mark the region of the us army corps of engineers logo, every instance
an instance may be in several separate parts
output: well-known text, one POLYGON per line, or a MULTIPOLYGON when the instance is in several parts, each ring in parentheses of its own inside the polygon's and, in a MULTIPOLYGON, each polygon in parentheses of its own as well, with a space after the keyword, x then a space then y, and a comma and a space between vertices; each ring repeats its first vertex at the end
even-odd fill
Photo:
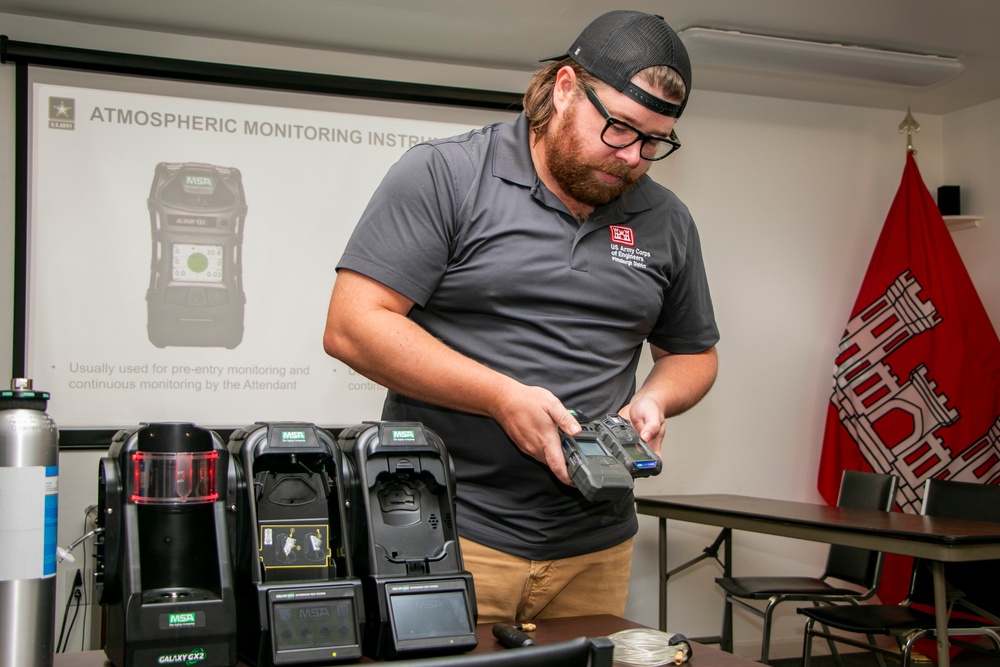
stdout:
POLYGON ((611 237, 611 258, 613 262, 640 269, 646 268, 651 252, 635 246, 635 235, 634 230, 628 227, 612 225, 609 229, 611 237))
POLYGON ((51 129, 73 130, 75 123, 75 100, 71 98, 57 97, 49 97, 48 106, 48 127, 51 129))

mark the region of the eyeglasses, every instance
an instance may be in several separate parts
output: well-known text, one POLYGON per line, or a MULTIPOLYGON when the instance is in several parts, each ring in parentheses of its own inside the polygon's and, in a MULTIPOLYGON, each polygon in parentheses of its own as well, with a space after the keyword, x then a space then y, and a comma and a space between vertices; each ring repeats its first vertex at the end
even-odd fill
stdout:
POLYGON ((640 155, 644 160, 655 161, 665 158, 681 147, 675 132, 671 131, 669 138, 645 134, 633 126, 610 115, 606 108, 592 89, 588 86, 584 86, 587 97, 597 110, 605 118, 606 123, 601 133, 601 140, 608 146, 614 148, 624 148, 641 141, 640 155))

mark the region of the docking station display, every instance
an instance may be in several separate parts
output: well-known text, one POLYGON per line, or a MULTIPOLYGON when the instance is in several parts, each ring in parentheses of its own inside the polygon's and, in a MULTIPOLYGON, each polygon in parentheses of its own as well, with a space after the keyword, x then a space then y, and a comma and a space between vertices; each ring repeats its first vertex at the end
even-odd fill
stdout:
POLYGON ((229 505, 234 512, 231 522, 235 552, 239 658, 259 667, 275 667, 281 665, 320 665, 361 659, 364 606, 360 579, 353 577, 344 491, 342 484, 344 464, 341 452, 330 433, 309 423, 283 422, 260 422, 235 431, 228 442, 231 456, 229 505))
POLYGON ((353 511, 364 514, 355 521, 351 539, 356 567, 363 586, 367 614, 364 638, 364 654, 376 660, 464 652, 476 647, 476 607, 472 575, 464 569, 455 519, 455 479, 453 465, 439 436, 416 422, 370 422, 346 428, 338 435, 338 444, 353 463, 349 498, 353 511))

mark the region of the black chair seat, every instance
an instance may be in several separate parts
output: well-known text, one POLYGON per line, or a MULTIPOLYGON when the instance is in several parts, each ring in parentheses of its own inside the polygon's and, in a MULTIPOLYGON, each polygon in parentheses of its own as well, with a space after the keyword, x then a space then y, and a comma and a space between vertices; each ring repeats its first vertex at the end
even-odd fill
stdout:
POLYGON ((781 576, 753 576, 751 577, 741 577, 717 578, 715 582, 730 594, 738 597, 759 600, 765 600, 775 595, 781 595, 791 597, 797 595, 810 595, 833 596, 841 595, 858 596, 859 590, 833 586, 820 579, 811 577, 781 576))
MULTIPOLYGON (((936 628, 934 615, 913 608, 900 605, 863 605, 855 607, 839 607, 805 608, 798 609, 799 613, 815 620, 820 624, 833 626, 848 632, 880 634, 894 636, 901 636, 916 630, 932 630, 936 628)), ((949 627, 953 629, 974 628, 982 627, 984 623, 978 620, 958 617, 952 617, 949 621, 949 627)))

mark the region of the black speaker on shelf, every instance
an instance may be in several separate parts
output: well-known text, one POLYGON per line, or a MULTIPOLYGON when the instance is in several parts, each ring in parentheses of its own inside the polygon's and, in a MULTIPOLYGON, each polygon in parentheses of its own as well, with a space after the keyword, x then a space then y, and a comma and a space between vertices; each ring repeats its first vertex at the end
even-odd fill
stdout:
POLYGON ((960 190, 960 186, 956 185, 943 185, 938 187, 937 194, 937 202, 939 210, 942 216, 954 216, 961 215, 960 190))

